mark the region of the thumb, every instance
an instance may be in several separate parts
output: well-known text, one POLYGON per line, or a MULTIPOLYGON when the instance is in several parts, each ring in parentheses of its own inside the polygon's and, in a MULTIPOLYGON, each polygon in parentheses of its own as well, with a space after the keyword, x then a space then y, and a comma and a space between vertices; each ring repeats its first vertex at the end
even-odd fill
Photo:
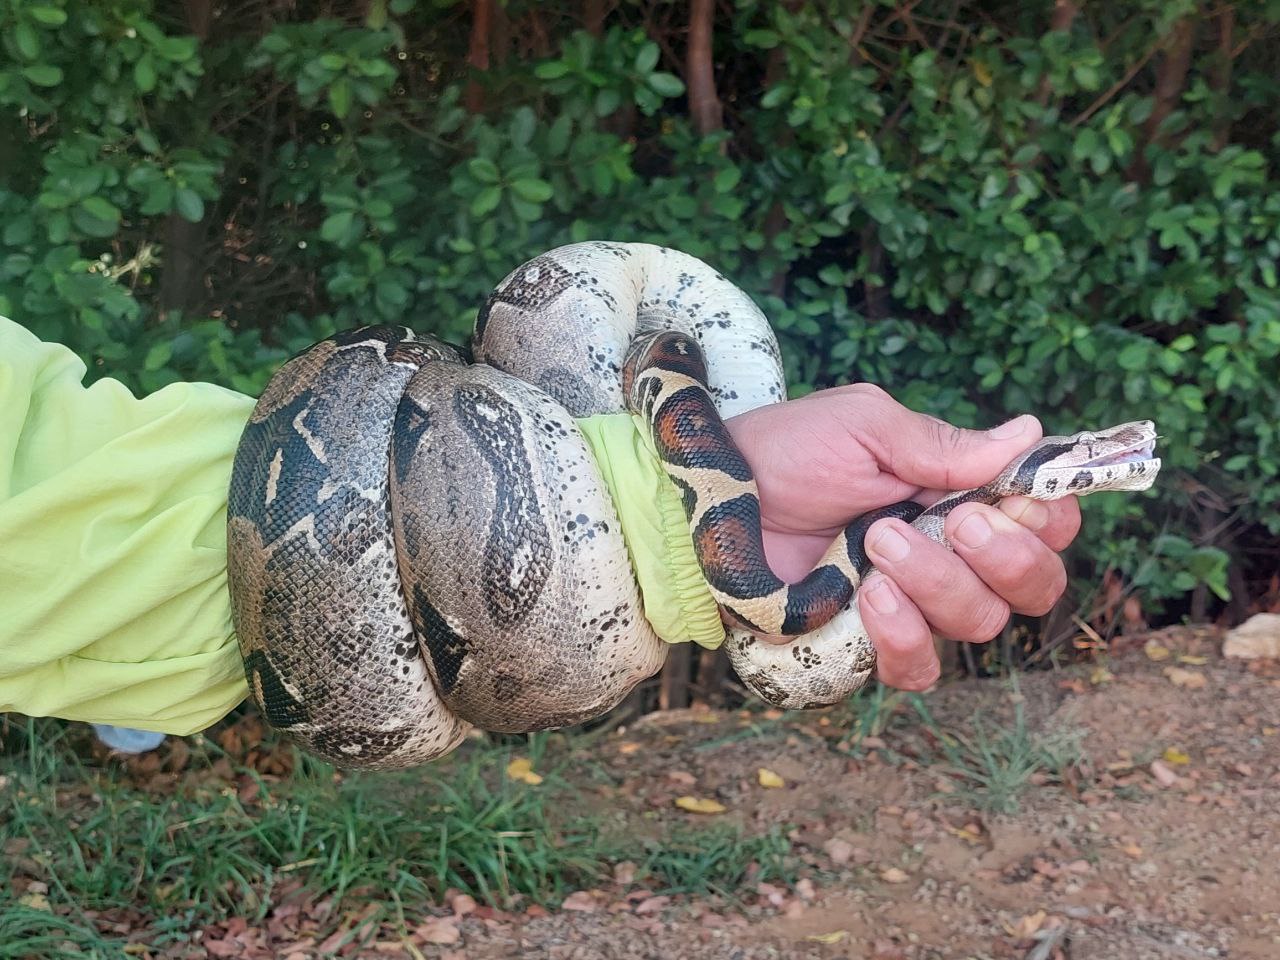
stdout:
POLYGON ((1015 458, 1042 438, 1043 428, 1035 416, 1022 415, 986 431, 962 429, 932 417, 899 407, 894 415, 881 418, 874 428, 876 439, 882 449, 876 452, 882 467, 906 483, 921 487, 949 491, 961 490, 981 485, 993 479, 1015 458))

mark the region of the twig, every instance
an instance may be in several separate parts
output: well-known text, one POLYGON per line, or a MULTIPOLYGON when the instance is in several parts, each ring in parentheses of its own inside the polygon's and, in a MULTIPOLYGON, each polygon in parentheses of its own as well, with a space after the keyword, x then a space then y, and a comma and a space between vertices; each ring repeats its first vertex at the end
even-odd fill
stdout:
POLYGON ((1140 70, 1144 67, 1160 48, 1161 44, 1157 44, 1148 49, 1141 59, 1132 66, 1120 80, 1115 83, 1078 116, 1068 124, 1069 128, 1074 128, 1086 121, 1122 89, 1129 84, 1140 70))
POLYGON ((1065 923, 1044 933, 1040 943, 1027 954, 1026 960, 1047 960, 1066 938, 1068 929, 1065 923))

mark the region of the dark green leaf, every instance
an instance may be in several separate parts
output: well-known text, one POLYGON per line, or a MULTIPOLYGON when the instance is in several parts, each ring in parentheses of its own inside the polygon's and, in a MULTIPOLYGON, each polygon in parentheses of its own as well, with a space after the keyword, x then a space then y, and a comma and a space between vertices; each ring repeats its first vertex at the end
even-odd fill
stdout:
POLYGON ((204 217, 204 203, 202 198, 193 190, 184 187, 177 190, 175 196, 175 207, 180 216, 191 222, 198 222, 204 217))
POLYGON ((54 27, 62 26, 67 20, 66 12, 57 7, 40 5, 28 7, 26 11, 33 19, 44 25, 54 27))
POLYGON ((670 73, 659 72, 651 74, 646 80, 650 88, 660 95, 668 98, 681 96, 685 91, 685 86, 677 77, 670 73))

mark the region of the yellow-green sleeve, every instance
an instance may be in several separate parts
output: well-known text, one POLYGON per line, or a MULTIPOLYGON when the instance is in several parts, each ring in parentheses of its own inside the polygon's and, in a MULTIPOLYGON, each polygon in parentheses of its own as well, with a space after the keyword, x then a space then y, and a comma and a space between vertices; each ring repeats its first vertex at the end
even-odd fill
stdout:
MULTIPOLYGON (((226 581, 225 508, 230 465, 253 399, 210 384, 175 384, 139 400, 117 381, 105 379, 84 387, 85 365, 62 345, 44 343, 16 323, 0 317, 0 709, 184 735, 205 728, 233 709, 247 694, 231 620, 226 581)), ((677 493, 662 472, 647 439, 627 415, 580 421, 615 499, 650 620, 664 640, 718 645, 723 636, 714 602, 700 579, 677 493)))

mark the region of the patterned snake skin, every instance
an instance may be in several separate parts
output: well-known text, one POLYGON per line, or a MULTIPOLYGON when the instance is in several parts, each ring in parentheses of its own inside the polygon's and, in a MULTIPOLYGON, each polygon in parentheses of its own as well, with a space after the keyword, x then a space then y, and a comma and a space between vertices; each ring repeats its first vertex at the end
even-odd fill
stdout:
MULTIPOLYGON (((574 724, 607 712, 662 665, 666 649, 647 623, 612 500, 573 418, 631 409, 642 416, 671 480, 681 492, 700 566, 733 631, 727 653, 742 680, 768 702, 791 709, 831 704, 861 688, 874 670, 874 653, 858 615, 855 590, 869 569, 861 538, 873 516, 851 523, 804 582, 789 585, 774 577, 763 557, 758 492, 749 466, 733 446, 721 420, 785 397, 777 343, 763 315, 742 292, 701 262, 672 250, 641 244, 585 243, 553 250, 512 271, 477 317, 471 364, 454 347, 399 327, 368 327, 327 338, 282 367, 259 400, 236 453, 228 504, 228 568, 234 618, 252 698, 269 721, 316 755, 344 767, 399 767, 428 761, 453 750, 473 725, 494 732, 522 732, 574 724), (755 634, 795 637, 788 642, 763 642, 755 634)), ((922 511, 915 504, 891 507, 940 543, 945 515, 959 503, 1020 493, 1042 499, 1149 487, 1158 471, 1152 424, 1143 422, 1065 438, 1047 438, 981 489, 956 493, 922 511)))

